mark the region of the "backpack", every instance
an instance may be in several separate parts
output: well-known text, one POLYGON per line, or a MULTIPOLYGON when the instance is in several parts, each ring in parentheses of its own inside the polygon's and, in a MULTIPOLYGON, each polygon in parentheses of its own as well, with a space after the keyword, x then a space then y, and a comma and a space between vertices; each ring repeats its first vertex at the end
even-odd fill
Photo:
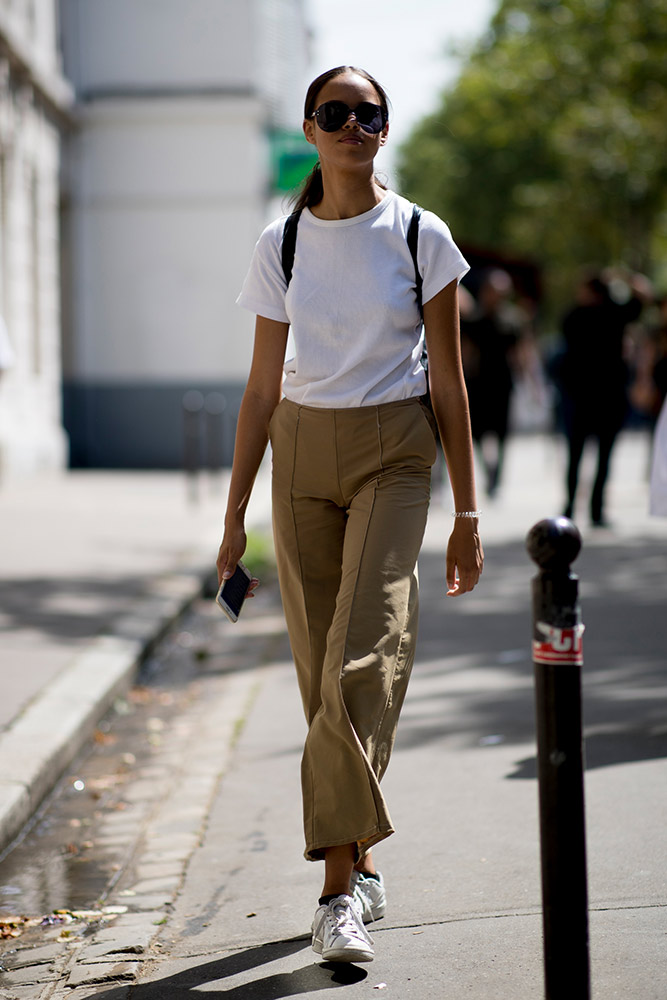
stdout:
MULTIPOLYGON (((287 217, 283 229, 281 259, 286 283, 289 287, 292 276, 298 224, 302 210, 298 209, 287 217)), ((415 275, 415 293, 420 316, 423 322, 422 288, 423 280, 418 268, 417 253, 418 247, 419 225, 422 210, 420 206, 413 204, 412 214, 406 237, 407 243, 413 260, 415 275)), ((427 388, 423 399, 430 407, 430 398, 428 384, 428 362, 425 345, 420 359, 427 376, 427 388)))

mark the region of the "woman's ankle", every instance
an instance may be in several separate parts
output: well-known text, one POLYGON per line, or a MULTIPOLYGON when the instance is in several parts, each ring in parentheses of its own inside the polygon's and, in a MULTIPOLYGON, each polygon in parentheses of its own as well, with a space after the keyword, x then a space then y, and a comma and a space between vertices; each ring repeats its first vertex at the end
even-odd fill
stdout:
POLYGON ((325 878, 321 897, 327 896, 349 894, 349 888, 356 850, 356 844, 349 844, 325 849, 325 878))
POLYGON ((370 850, 361 860, 354 865, 354 871, 355 871, 361 874, 369 875, 373 875, 377 874, 370 850))

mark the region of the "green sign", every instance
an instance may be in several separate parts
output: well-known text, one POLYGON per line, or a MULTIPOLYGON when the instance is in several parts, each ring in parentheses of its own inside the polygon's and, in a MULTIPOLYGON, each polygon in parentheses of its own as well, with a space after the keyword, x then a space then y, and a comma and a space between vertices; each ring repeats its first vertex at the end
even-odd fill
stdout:
POLYGON ((272 188, 274 192, 289 192, 297 188, 310 172, 317 160, 317 153, 314 147, 308 143, 302 132, 290 132, 285 130, 273 131, 269 136, 271 155, 272 188))

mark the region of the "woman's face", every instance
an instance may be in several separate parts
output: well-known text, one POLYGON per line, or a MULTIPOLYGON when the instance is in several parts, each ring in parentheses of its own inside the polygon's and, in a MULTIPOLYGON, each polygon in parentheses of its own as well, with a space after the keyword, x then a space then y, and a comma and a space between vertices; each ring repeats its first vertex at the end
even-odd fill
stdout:
MULTIPOLYGON (((358 124, 354 117, 348 117, 347 121, 335 132, 325 132, 318 125, 315 118, 304 119, 303 128, 306 139, 317 148, 321 164, 325 163, 347 168, 366 165, 372 162, 379 149, 387 141, 388 125, 384 126, 381 132, 374 134, 364 131, 358 124)), ((314 105, 316 109, 326 101, 341 101, 353 110, 362 102, 380 105, 381 100, 372 84, 362 76, 349 72, 336 77, 325 84, 318 94, 314 105)))

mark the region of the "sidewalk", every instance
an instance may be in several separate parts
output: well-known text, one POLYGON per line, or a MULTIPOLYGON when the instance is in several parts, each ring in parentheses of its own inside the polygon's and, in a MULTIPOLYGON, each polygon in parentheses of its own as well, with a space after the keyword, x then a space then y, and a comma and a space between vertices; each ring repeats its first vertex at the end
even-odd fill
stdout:
MULTIPOLYGON (((530 579, 536 570, 524 552, 525 535, 534 522, 561 510, 562 453, 552 441, 528 437, 511 440, 504 489, 493 505, 481 500, 487 561, 479 591, 461 600, 443 601, 444 544, 451 528, 449 497, 434 500, 420 567, 422 609, 418 655, 385 788, 397 833, 377 849, 376 858, 388 881, 388 917, 372 927, 377 959, 367 967, 338 968, 316 962, 306 938, 322 867, 304 863, 299 801, 299 762, 304 731, 293 669, 283 643, 265 667, 245 663, 243 636, 275 629, 276 609, 253 604, 240 629, 226 631, 238 645, 230 680, 243 677, 243 709, 205 702, 200 731, 226 741, 220 717, 227 714, 230 733, 244 719, 243 731, 219 784, 219 760, 206 735, 196 742, 196 768, 186 761, 184 784, 168 807, 173 817, 156 830, 173 845, 174 830, 189 830, 197 845, 162 922, 152 912, 150 932, 161 936, 143 964, 103 943, 104 931, 91 938, 92 956, 57 993, 57 998, 127 1000, 174 1000, 198 994, 262 1000, 323 996, 323 991, 344 987, 351 1000, 375 988, 400 999, 534 1000, 542 995, 541 913, 534 745, 533 679, 530 658, 530 579), (108 986, 122 960, 131 983, 108 986), (213 799, 199 785, 205 768, 213 799), (244 699, 250 687, 257 693, 251 710, 244 699), (205 812, 192 808, 195 794, 205 812)), ((627 435, 615 453, 608 508, 613 530, 592 531, 582 519, 583 551, 576 563, 585 625, 584 706, 587 762, 586 791, 593 1000, 662 1000, 667 993, 664 947, 667 907, 664 793, 666 778, 667 521, 647 517, 645 440, 627 435)), ((221 499, 208 501, 191 516, 175 477, 96 475, 67 478, 72 487, 48 495, 57 524, 49 577, 66 596, 97 596, 101 582, 115 595, 117 614, 164 592, 169 579, 172 609, 192 598, 218 540, 221 499), (177 578, 185 589, 173 598, 177 578)), ((79 667, 89 648, 82 631, 71 637, 63 605, 48 625, 34 625, 44 663, 67 642, 79 667)), ((17 555, 32 536, 44 499, 35 500, 31 525, 26 494, 13 500, 16 521, 26 520, 22 543, 3 527, 17 555)), ((144 640, 163 623, 161 597, 141 620, 144 640)), ((120 631, 109 623, 106 641, 132 641, 137 607, 120 631)), ((48 579, 37 547, 22 579, 48 579)), ((255 522, 267 519, 266 478, 257 490, 255 522)), ((55 671, 40 700, 47 707, 63 674, 55 671)), ((27 636, 9 631, 15 649, 31 651, 27 636)), ((21 719, 10 723, 4 738, 10 738, 21 719)), ((41 736, 53 727, 53 708, 41 736)), ((0 494, 0 524, 7 524, 0 494)), ((27 623, 31 604, 22 606, 27 623)))
MULTIPOLYGON (((69 472, 1 485, 0 493, 0 657, 3 696, 0 702, 0 851, 9 844, 83 744, 108 706, 132 681, 141 660, 152 643, 200 592, 203 582, 212 571, 222 528, 227 476, 200 478, 197 500, 181 473, 69 472)), ((248 519, 249 525, 267 525, 270 516, 264 468, 248 519)))

